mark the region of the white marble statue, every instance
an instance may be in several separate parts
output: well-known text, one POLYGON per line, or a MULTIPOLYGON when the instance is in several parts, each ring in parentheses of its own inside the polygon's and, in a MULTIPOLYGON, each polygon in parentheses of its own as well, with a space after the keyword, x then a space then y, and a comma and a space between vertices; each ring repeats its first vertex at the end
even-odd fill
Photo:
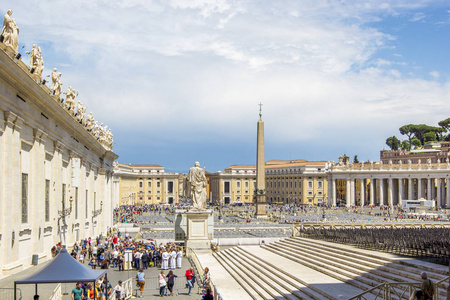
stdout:
POLYGON ((56 99, 59 99, 62 92, 62 87, 63 83, 61 81, 61 73, 57 72, 57 70, 58 69, 54 68, 51 75, 52 83, 52 88, 51 86, 52 92, 52 96, 53 94, 56 99))
POLYGON ((2 30, 1 35, 3 38, 3 43, 13 48, 16 53, 18 52, 19 43, 18 42, 19 29, 16 25, 15 20, 11 17, 12 13, 12 10, 8 10, 6 16, 5 14, 2 30))
POLYGON ((43 59, 41 55, 41 49, 35 44, 34 43, 32 50, 29 52, 25 52, 30 55, 30 69, 34 72, 32 73, 38 75, 41 80, 42 78, 42 72, 44 68, 44 63, 43 59))
POLYGON ((86 105, 85 107, 81 101, 80 100, 77 104, 77 110, 76 117, 77 121, 83 124, 83 122, 85 117, 86 105))
POLYGON ((88 131, 92 131, 93 130, 95 126, 95 122, 92 112, 91 112, 87 115, 85 123, 85 126, 88 131))
POLYGON ((75 104, 75 99, 78 95, 78 91, 77 91, 69 86, 67 91, 66 94, 66 106, 68 110, 70 110, 71 113, 74 114, 75 104))
POLYGON ((206 209, 206 191, 207 181, 204 170, 200 168, 200 163, 195 161, 195 166, 190 169, 188 178, 189 178, 191 198, 191 207, 198 210, 202 210, 206 209))

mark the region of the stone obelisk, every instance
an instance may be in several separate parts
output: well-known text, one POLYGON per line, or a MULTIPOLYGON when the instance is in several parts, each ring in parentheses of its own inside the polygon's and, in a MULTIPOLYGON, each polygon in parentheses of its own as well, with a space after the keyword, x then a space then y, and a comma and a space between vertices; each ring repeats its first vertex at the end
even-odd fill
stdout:
POLYGON ((266 201, 265 174, 265 169, 264 130, 264 123, 262 119, 262 105, 260 102, 260 110, 259 114, 260 118, 257 124, 257 156, 256 167, 257 171, 256 180, 256 189, 254 193, 254 199, 256 206, 256 212, 255 214, 256 218, 267 218, 266 207, 265 209, 266 201))

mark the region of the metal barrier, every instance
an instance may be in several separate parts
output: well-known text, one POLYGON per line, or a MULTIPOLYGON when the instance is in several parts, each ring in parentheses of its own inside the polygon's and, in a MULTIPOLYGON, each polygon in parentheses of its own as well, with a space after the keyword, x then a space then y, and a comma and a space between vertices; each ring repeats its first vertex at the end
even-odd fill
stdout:
MULTIPOLYGON (((14 288, 0 288, 0 299, 3 300, 14 299, 14 288)), ((21 289, 18 288, 17 287, 16 292, 17 290, 18 300, 22 300, 22 293, 21 289)))
MULTIPOLYGON (((374 287, 351 298, 348 300, 365 300, 369 299, 374 300, 381 299, 385 300, 396 299, 411 299, 415 292, 420 289, 422 282, 396 282, 394 283, 383 283, 374 287)), ((440 294, 444 297, 439 298, 440 295, 439 290, 439 286, 444 286, 444 283, 448 282, 449 277, 447 277, 435 283, 434 284, 434 291, 433 300, 445 299, 444 295, 447 293, 443 292, 440 294)))
POLYGON ((59 283, 54 290, 51 295, 49 299, 50 300, 61 300, 62 298, 61 283, 59 283))
MULTIPOLYGON (((133 292, 132 284, 132 280, 131 278, 122 282, 122 285, 124 289, 125 293, 125 299, 129 299, 133 296, 132 292, 133 292)), ((108 300, 116 300, 116 294, 114 290, 111 294, 110 296, 109 294, 108 300)))

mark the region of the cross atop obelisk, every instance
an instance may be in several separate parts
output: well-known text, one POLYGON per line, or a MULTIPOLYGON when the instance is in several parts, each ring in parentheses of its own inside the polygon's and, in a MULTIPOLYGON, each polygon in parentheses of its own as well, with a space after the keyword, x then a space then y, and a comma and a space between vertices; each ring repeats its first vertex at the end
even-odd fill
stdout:
POLYGON ((259 114, 260 118, 257 123, 257 158, 256 167, 257 171, 256 178, 256 189, 254 193, 254 200, 256 207, 256 212, 255 216, 258 218, 267 218, 266 209, 265 207, 266 203, 266 198, 265 175, 265 160, 264 137, 264 123, 262 119, 262 103, 259 103, 260 109, 259 114))

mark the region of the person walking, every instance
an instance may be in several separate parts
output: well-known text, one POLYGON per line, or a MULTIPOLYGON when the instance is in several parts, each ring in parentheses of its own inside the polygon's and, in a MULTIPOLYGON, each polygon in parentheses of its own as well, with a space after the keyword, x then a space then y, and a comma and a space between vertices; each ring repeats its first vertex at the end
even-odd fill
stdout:
POLYGON ((170 270, 167 276, 167 285, 168 289, 170 292, 170 296, 173 296, 173 292, 174 280, 175 277, 179 277, 177 275, 173 274, 173 272, 174 271, 170 270))
POLYGON ((179 249, 178 247, 177 251, 176 262, 176 268, 177 268, 181 269, 182 267, 182 258, 183 254, 180 247, 179 249))
POLYGON ((188 289, 189 287, 188 295, 191 295, 191 290, 193 286, 193 281, 192 281, 194 276, 193 267, 190 267, 187 271, 186 269, 185 275, 187 283, 188 289))
POLYGON ((125 290, 122 284, 122 282, 123 281, 119 280, 118 283, 114 289, 116 294, 116 300, 124 300, 125 298, 125 290))
POLYGON ((159 281, 160 291, 160 297, 163 297, 165 292, 166 284, 166 278, 165 274, 163 270, 161 270, 161 272, 158 277, 159 281))
POLYGON ((72 300, 82 300, 83 296, 83 291, 79 282, 77 282, 74 289, 72 290, 71 294, 72 300))
POLYGON ((145 284, 145 273, 144 273, 142 268, 137 272, 136 276, 140 289, 140 298, 143 298, 143 292, 145 284))
POLYGON ((210 272, 208 267, 206 267, 204 271, 205 271, 204 280, 204 285, 205 289, 207 289, 212 290, 211 285, 210 286, 211 282, 210 272))

